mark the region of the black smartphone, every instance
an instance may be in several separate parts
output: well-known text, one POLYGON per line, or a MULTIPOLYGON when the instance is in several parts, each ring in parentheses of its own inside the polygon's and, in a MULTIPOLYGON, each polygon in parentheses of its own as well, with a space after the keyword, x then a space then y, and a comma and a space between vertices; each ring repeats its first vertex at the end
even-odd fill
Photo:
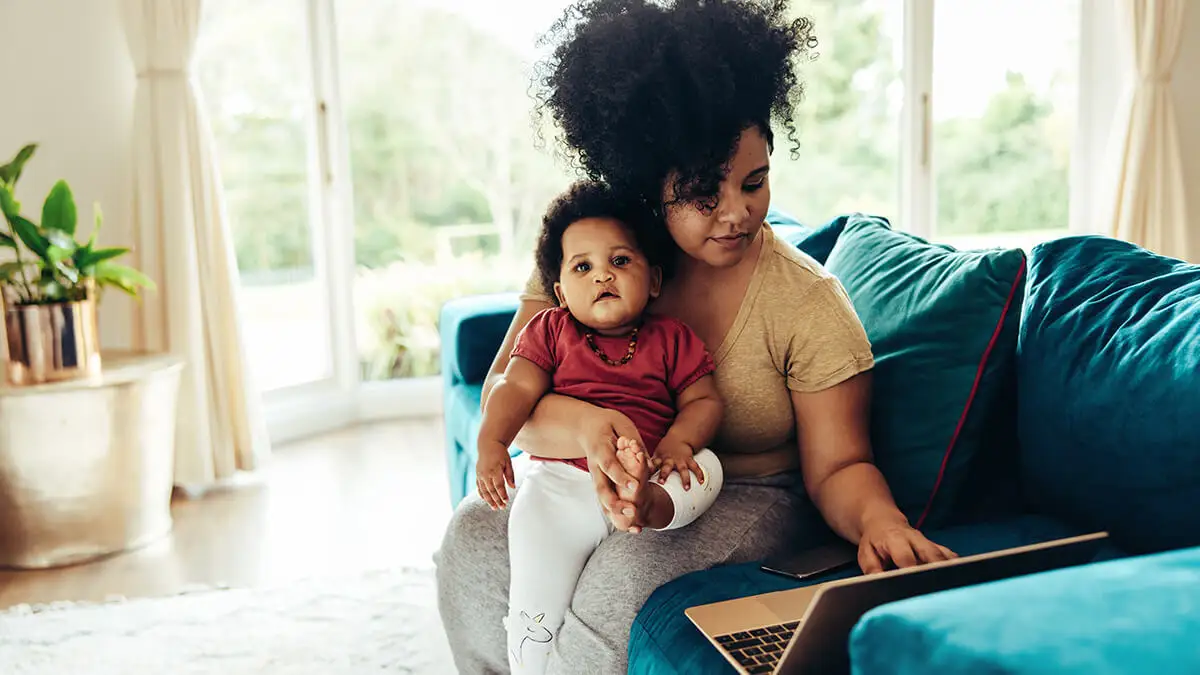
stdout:
POLYGON ((844 568, 857 562, 857 547, 843 540, 829 544, 796 552, 792 552, 771 557, 765 560, 761 565, 761 570, 795 579, 807 579, 820 574, 844 568))

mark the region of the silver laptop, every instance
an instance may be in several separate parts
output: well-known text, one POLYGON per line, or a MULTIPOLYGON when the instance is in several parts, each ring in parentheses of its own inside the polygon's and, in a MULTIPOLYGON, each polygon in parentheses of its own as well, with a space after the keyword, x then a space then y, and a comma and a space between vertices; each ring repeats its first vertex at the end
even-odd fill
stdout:
POLYGON ((741 674, 770 674, 849 673, 848 639, 851 629, 867 611, 890 602, 929 593, 1092 562, 1107 532, 1101 532, 902 569, 832 581, 803 588, 762 594, 688 608, 684 613, 741 674))

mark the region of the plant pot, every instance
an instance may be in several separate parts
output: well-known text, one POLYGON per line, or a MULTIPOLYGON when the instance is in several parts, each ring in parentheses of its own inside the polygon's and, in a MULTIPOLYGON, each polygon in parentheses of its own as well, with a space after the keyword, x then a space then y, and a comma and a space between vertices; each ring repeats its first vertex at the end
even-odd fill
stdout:
POLYGON ((5 323, 6 371, 8 383, 14 387, 101 376, 101 362, 95 295, 80 301, 32 305, 4 304, 5 323))

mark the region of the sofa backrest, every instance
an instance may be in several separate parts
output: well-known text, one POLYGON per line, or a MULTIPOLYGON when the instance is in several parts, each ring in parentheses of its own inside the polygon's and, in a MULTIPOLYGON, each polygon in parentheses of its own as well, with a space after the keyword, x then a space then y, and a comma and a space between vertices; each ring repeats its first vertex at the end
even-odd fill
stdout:
POLYGON ((1116 543, 1132 553, 1200 545, 1200 266, 1156 255, 1129 243, 1103 237, 1068 237, 1037 246, 1031 251, 1029 280, 1018 346, 1018 390, 1021 478, 1033 507, 1086 528, 1109 531, 1116 543))

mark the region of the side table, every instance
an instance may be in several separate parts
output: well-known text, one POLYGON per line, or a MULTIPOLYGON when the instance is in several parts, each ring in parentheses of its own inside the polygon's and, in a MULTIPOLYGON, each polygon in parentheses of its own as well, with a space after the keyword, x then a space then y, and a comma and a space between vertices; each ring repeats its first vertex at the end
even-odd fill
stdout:
POLYGON ((78 563, 146 545, 172 531, 170 504, 173 480, 177 402, 183 361, 168 355, 106 351, 102 356, 103 370, 99 377, 23 387, 0 386, 0 567, 43 568, 78 563))

